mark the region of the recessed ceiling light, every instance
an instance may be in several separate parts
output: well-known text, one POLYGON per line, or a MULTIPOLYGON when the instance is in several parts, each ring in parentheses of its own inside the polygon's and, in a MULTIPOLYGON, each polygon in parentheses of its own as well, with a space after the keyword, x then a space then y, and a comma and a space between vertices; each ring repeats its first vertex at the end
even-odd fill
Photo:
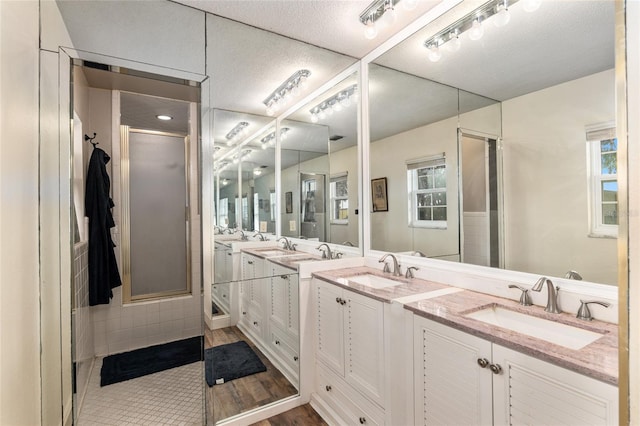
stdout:
POLYGON ((160 120, 166 121, 174 119, 173 118, 173 117, 166 115, 157 115, 156 118, 160 120))

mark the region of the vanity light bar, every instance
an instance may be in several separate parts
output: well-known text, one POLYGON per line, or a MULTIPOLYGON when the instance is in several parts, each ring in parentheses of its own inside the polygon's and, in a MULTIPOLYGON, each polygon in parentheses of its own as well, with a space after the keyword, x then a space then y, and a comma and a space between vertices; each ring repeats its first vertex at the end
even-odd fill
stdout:
MULTIPOLYGON (((276 134, 275 131, 274 131, 269 134, 261 139, 262 147, 262 149, 266 149, 267 145, 272 144, 275 142, 275 138, 276 134)), ((290 129, 286 127, 282 127, 284 128, 281 128, 280 133, 282 139, 286 139, 286 135, 290 130, 290 129)))
POLYGON ((354 84, 324 100, 309 111, 311 115, 312 122, 317 122, 319 118, 325 119, 327 112, 330 114, 339 111, 344 107, 345 108, 351 106, 352 99, 357 102, 358 91, 357 84, 354 84))
POLYGON ((227 144, 230 145, 233 143, 233 140, 240 137, 246 133, 246 128, 250 125, 248 124, 250 123, 242 121, 244 122, 240 122, 229 131, 226 136, 225 136, 228 141, 227 144))
MULTIPOLYGON (((483 22, 495 15, 503 18, 495 21, 497 26, 505 25, 508 21, 508 16, 506 19, 501 16, 508 12, 508 8, 520 0, 493 0, 486 3, 440 31, 425 41, 424 46, 430 51, 429 56, 431 60, 435 62, 440 58, 439 49, 444 44, 450 43, 451 51, 455 51, 459 49, 459 38, 464 32, 469 31, 469 35, 472 40, 478 40, 482 35, 482 27, 483 22)), ((528 11, 536 10, 541 0, 523 0, 524 9, 528 11)))
POLYGON ((311 74, 310 70, 302 69, 297 71, 290 77, 286 80, 265 99, 263 103, 266 107, 266 111, 267 115, 271 116, 280 109, 285 104, 286 104, 291 96, 296 96, 299 94, 300 90, 305 88, 307 80, 311 74))
POLYGON ((392 9, 402 0, 375 0, 364 9, 361 13, 359 17, 361 23, 365 25, 374 23, 384 15, 384 13, 390 9, 392 9))

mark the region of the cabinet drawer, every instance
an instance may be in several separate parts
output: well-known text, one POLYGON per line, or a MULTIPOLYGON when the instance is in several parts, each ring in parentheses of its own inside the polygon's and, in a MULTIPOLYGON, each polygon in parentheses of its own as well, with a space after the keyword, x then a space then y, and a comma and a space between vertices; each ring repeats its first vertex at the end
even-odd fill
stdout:
POLYGON ((297 270, 288 268, 281 265, 276 264, 272 262, 267 262, 268 266, 271 270, 270 271, 272 276, 280 275, 284 275, 297 274, 297 270))
POLYGON ((262 340, 264 335, 264 322, 260 315, 256 315, 256 313, 248 309, 245 303, 241 304, 240 319, 239 321, 247 328, 249 332, 253 333, 259 340, 262 340))
POLYGON ((328 404, 341 418, 341 424, 356 425, 361 424, 370 426, 372 425, 384 425, 384 412, 372 403, 368 401, 334 373, 327 369, 321 364, 316 364, 316 394, 328 404))
POLYGON ((272 324, 270 334, 270 345, 274 352, 282 359, 289 369, 290 369, 294 372, 298 372, 299 358, 299 352, 297 344, 291 341, 282 330, 272 324))

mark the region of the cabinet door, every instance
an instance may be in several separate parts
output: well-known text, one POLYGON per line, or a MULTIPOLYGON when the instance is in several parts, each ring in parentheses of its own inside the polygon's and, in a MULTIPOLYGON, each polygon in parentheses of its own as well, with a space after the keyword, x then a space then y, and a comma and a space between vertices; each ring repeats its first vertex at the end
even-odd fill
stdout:
POLYGON ((384 343, 383 334, 384 312, 382 302, 348 291, 343 291, 343 298, 347 300, 345 316, 345 378, 347 382, 378 404, 383 406, 384 392, 384 343))
POLYGON ((271 282, 269 290, 270 304, 270 312, 269 314, 271 322, 282 329, 286 329, 286 324, 288 320, 288 296, 289 292, 288 289, 290 280, 289 275, 276 275, 270 278, 270 282, 271 282))
POLYGON ((318 280, 314 280, 316 283, 315 289, 316 295, 316 351, 317 359, 323 362, 341 376, 344 376, 344 362, 343 305, 339 304, 342 299, 342 290, 336 286, 318 280))
POLYGON ((493 377, 494 413, 496 425, 517 424, 574 425, 618 425, 618 391, 616 387, 497 345, 493 345, 493 362, 502 366, 502 373, 493 377))
POLYGON ((426 319, 416 316, 414 320, 414 331, 415 423, 423 425, 491 425, 493 421, 492 416, 493 405, 492 396, 492 373, 489 368, 479 367, 478 359, 491 361, 491 343, 487 341, 426 319))
POLYGON ((290 335, 297 338, 299 334, 299 274, 293 274, 289 276, 289 282, 287 299, 288 307, 287 330, 290 335))

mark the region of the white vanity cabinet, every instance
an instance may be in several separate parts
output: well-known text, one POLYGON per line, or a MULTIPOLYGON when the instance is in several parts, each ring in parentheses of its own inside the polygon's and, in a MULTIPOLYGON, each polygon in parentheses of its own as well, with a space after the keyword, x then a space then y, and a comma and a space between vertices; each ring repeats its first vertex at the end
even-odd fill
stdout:
POLYGON ((316 371, 316 395, 333 411, 340 421, 349 424, 384 424, 384 414, 385 367, 384 358, 384 307, 382 302, 341 288, 318 279, 313 279, 315 298, 315 342, 317 366, 316 371))
POLYGON ((269 335, 268 344, 270 351, 275 355, 275 362, 296 387, 298 382, 299 360, 299 298, 298 293, 299 277, 296 271, 267 261, 267 266, 270 270, 270 284, 267 288, 268 292, 269 322, 269 335))
POLYGON ((508 424, 559 425, 618 425, 618 392, 616 387, 506 348, 483 339, 421 317, 414 316, 414 330, 415 424, 434 425, 504 425, 508 424))
POLYGON ((223 282, 221 283, 212 285, 212 299, 217 306, 225 313, 230 313, 230 282, 223 282))
POLYGON ((262 342, 266 333, 265 309, 263 309, 266 293, 263 297, 265 282, 264 273, 265 261, 264 259, 245 253, 241 253, 241 266, 242 280, 240 286, 240 312, 238 325, 244 333, 248 333, 255 341, 262 342))

